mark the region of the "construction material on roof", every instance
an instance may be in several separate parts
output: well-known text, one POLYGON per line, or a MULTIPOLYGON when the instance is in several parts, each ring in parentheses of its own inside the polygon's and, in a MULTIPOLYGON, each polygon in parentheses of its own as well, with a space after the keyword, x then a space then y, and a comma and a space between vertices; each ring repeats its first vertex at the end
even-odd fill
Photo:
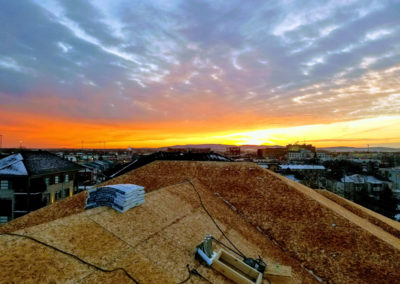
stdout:
POLYGON ((400 277, 400 239, 391 233, 383 230, 364 217, 358 216, 336 203, 326 198, 314 190, 250 163, 231 163, 158 161, 121 176, 110 182, 115 183, 136 183, 146 187, 148 191, 179 182, 186 179, 197 178, 212 191, 217 194, 236 212, 251 223, 267 238, 274 241, 282 250, 297 259, 319 280, 340 283, 382 283, 382 278, 387 283, 396 283, 400 277))
POLYGON ((223 249, 220 249, 214 259, 212 265, 213 268, 223 274, 228 278, 239 284, 260 284, 262 280, 262 274, 258 271, 247 265, 243 262, 223 249))
MULTIPOLYGON (((10 230, 26 225, 20 233, 31 235, 76 254, 83 259, 106 268, 123 267, 142 283, 176 283, 188 278, 187 264, 213 283, 229 283, 228 279, 219 273, 196 262, 193 257, 193 248, 209 233, 219 240, 226 242, 222 234, 210 220, 187 179, 192 180, 211 215, 215 217, 222 230, 245 255, 262 255, 267 263, 266 276, 270 270, 279 270, 290 265, 293 283, 318 283, 322 281, 333 283, 397 283, 400 278, 400 251, 398 247, 398 229, 381 218, 378 222, 392 228, 383 230, 381 224, 372 222, 368 211, 353 212, 351 202, 344 207, 339 203, 329 200, 313 190, 249 163, 183 162, 162 161, 150 164, 107 182, 107 184, 132 183, 144 186, 146 190, 146 203, 122 215, 106 207, 83 211, 86 200, 69 202, 74 196, 50 206, 17 219, 0 228, 10 230), (63 212, 57 215, 55 208, 63 212), (66 208, 58 207, 65 204, 66 208)), ((122 273, 105 274, 91 270, 74 261, 22 240, 16 240, 10 237, 0 237, 0 263, 7 263, 7 269, 0 270, 0 278, 7 282, 78 282, 82 279, 81 283, 129 283, 122 273), (33 266, 32 262, 42 264, 33 266)), ((203 283, 201 278, 193 276, 188 283, 203 283)), ((223 247, 217 243, 215 251, 223 247)))
MULTIPOLYGON (((243 284, 260 284, 262 280, 266 265, 260 257, 256 260, 250 258, 240 259, 232 255, 223 249, 221 249, 217 252, 213 250, 213 245, 212 241, 214 238, 208 234, 202 243, 196 247, 196 257, 204 261, 207 265, 212 267, 236 283, 243 284)), ((283 279, 279 279, 279 273, 275 272, 273 276, 278 283, 291 283, 291 275, 285 274, 283 279)), ((234 252, 233 249, 226 246, 229 250, 234 252)), ((239 255, 236 251, 235 253, 239 255)))
MULTIPOLYGON (((123 268, 141 284, 152 283, 178 283, 190 277, 187 267, 195 269, 200 275, 193 274, 186 283, 206 283, 204 277, 213 283, 234 283, 213 269, 200 264, 193 256, 194 248, 204 237, 206 233, 212 234, 216 239, 226 242, 220 232, 203 209, 190 183, 184 182, 146 194, 146 203, 121 215, 108 207, 100 207, 15 232, 28 235, 79 257, 80 259, 108 270, 120 267, 123 268)), ((9 236, 0 236, 0 263, 4 265, 0 272, 0 280, 9 283, 132 283, 126 275, 120 271, 106 273, 95 270, 78 261, 28 240, 9 236)), ((297 261, 284 253, 256 229, 228 207, 221 199, 217 197, 197 180, 192 180, 203 201, 226 235, 247 255, 263 255, 268 266, 277 263, 293 266, 293 283, 318 283, 297 261)), ((215 248, 217 252, 222 247, 217 242, 215 248)), ((263 279, 262 284, 269 284, 268 280, 263 279)))
POLYGON ((86 209, 90 209, 95 208, 101 206, 107 206, 116 210, 123 213, 132 208, 144 203, 144 197, 145 193, 143 187, 133 184, 116 184, 118 185, 105 186, 92 189, 88 189, 88 197, 86 201, 86 209))

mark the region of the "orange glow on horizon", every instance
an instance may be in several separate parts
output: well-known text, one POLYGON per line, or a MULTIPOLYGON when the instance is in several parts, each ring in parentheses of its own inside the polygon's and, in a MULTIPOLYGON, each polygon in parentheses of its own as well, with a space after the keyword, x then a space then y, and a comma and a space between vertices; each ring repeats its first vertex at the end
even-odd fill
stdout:
POLYGON ((14 121, 7 125, 0 125, 3 136, 3 147, 17 147, 22 146, 28 148, 87 148, 123 148, 158 147, 191 144, 276 145, 284 145, 298 141, 314 144, 318 147, 343 146, 357 146, 390 144, 397 148, 400 143, 400 137, 396 137, 395 133, 400 133, 400 116, 387 116, 343 122, 296 126, 266 126, 257 125, 257 129, 246 130, 245 126, 258 118, 246 116, 241 122, 239 117, 222 117, 220 121, 212 123, 205 121, 188 122, 188 121, 179 122, 173 121, 132 123, 122 122, 118 123, 70 120, 45 116, 36 114, 19 114, 3 111, 0 115, 0 121, 14 121))

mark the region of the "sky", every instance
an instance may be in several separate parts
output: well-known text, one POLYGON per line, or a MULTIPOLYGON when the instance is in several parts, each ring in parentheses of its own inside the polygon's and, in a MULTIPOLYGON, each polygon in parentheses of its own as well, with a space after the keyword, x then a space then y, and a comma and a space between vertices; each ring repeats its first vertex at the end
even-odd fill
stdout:
POLYGON ((32 0, 16 1, 0 0, 0 133, 4 147, 143 147, 206 143, 283 145, 300 141, 323 147, 332 146, 377 146, 400 147, 400 1, 236 1, 114 0, 68 1, 32 0))

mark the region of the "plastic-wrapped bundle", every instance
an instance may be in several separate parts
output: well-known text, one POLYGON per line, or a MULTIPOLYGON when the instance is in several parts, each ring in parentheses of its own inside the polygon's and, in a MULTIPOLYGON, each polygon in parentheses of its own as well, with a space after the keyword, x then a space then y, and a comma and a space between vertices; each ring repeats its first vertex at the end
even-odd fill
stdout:
POLYGON ((144 203, 144 197, 145 193, 143 187, 133 184, 119 184, 113 185, 105 186, 88 190, 88 196, 86 200, 86 209, 89 209, 101 206, 107 206, 113 208, 118 211, 122 213, 134 207, 144 203))

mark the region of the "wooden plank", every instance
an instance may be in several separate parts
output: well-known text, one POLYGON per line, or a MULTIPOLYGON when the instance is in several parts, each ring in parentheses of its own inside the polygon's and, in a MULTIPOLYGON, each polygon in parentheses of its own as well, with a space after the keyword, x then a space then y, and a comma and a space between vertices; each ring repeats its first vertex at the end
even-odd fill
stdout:
POLYGON ((214 260, 212 266, 214 269, 218 271, 224 275, 228 278, 239 284, 253 284, 256 282, 254 282, 243 276, 243 275, 232 269, 220 261, 218 260, 214 260))
POLYGON ((255 279, 258 277, 259 272, 246 264, 241 260, 228 253, 224 251, 221 251, 221 254, 220 259, 222 259, 224 263, 225 262, 226 262, 232 266, 233 266, 244 273, 255 279))
POLYGON ((264 274, 264 276, 270 280, 272 284, 291 284, 292 282, 292 278, 291 267, 287 266, 275 265, 268 265, 267 263, 267 268, 264 274))
POLYGON ((237 283, 242 284, 260 284, 262 280, 262 274, 256 270, 244 263, 239 259, 225 251, 222 248, 217 254, 213 261, 212 267, 230 279, 237 283))

